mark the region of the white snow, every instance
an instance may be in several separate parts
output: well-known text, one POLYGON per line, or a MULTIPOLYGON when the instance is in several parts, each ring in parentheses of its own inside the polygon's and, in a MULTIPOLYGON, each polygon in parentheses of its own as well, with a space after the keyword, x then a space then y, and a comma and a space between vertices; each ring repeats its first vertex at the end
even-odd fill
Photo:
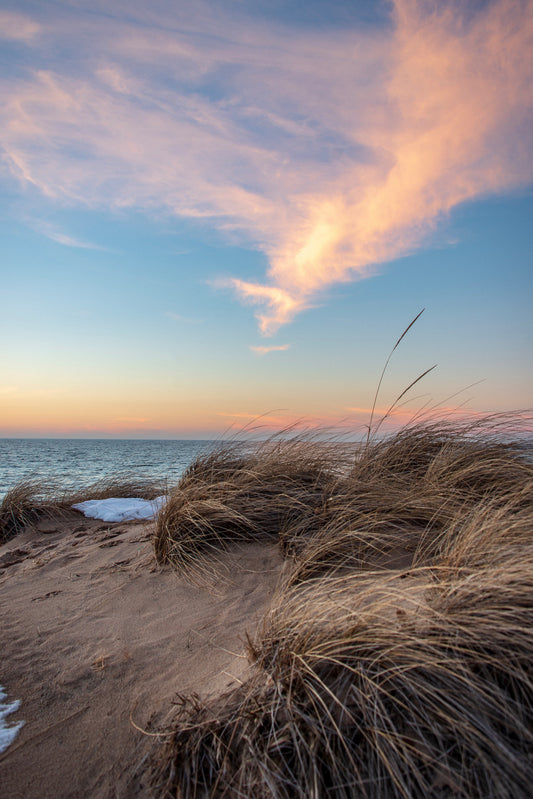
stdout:
POLYGON ((102 520, 108 522, 117 522, 141 519, 153 519, 166 502, 166 496, 160 496, 153 500, 145 500, 137 498, 113 498, 98 500, 89 500, 73 505, 74 509, 81 511, 87 517, 102 520))
POLYGON ((0 754, 8 748, 15 738, 25 721, 20 721, 14 724, 8 725, 5 720, 6 716, 18 710, 20 703, 19 699, 9 703, 2 702, 6 697, 6 693, 0 684, 0 754))

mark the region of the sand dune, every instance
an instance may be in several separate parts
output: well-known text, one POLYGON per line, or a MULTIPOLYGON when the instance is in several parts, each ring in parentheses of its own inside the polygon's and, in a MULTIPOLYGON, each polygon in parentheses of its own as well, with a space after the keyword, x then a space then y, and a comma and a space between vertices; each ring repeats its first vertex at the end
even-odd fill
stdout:
POLYGON ((3 656, 0 678, 10 700, 22 700, 10 720, 25 723, 16 739, 0 757, 0 791, 8 797, 203 799, 250 797, 257 799, 351 799, 352 795, 377 799, 527 799, 533 778, 532 685, 533 467, 530 448, 500 437, 501 418, 461 426, 442 423, 415 425, 354 451, 306 440, 270 441, 248 451, 225 445, 195 459, 153 521, 109 522, 87 519, 69 508, 73 500, 40 499, 27 484, 6 495, 0 508, 0 580, 3 656))
POLYGON ((246 630, 252 633, 272 594, 280 566, 280 557, 275 546, 263 544, 234 549, 225 559, 232 569, 207 589, 191 585, 169 568, 156 566, 149 541, 150 523, 136 522, 108 524, 72 512, 30 528, 0 548, 0 624, 2 631, 2 662, 0 680, 13 698, 21 699, 20 710, 9 719, 26 721, 14 743, 0 757, 0 786, 2 796, 51 799, 62 797, 124 797, 145 795, 145 789, 134 773, 154 739, 139 732, 134 725, 149 732, 162 722, 177 695, 196 692, 204 697, 238 683, 248 670, 242 647, 246 630))

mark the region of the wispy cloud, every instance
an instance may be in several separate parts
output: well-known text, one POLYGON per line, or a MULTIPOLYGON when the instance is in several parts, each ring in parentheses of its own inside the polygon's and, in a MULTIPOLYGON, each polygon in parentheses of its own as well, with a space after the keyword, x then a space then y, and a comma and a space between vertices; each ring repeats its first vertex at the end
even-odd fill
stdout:
POLYGON ((262 346, 264 345, 256 346, 250 346, 249 348, 258 355, 262 355, 277 351, 285 351, 290 348, 290 344, 285 344, 283 345, 278 345, 262 346))
POLYGON ((31 42, 41 30, 41 26, 35 21, 23 14, 5 10, 0 10, 0 39, 31 42))
POLYGON ((51 240, 64 246, 75 248, 97 250, 106 250, 101 246, 78 238, 70 235, 61 230, 57 227, 45 222, 38 221, 30 223, 35 230, 51 240))
POLYGON ((424 0, 395 0, 390 26, 375 28, 299 32, 252 21, 235 10, 201 2, 190 13, 131 1, 127 6, 117 0, 114 19, 97 13, 105 7, 96 1, 92 15, 68 15, 47 29, 45 45, 35 34, 41 23, 31 17, 17 18, 25 48, 32 47, 35 68, 0 82, 4 103, 0 116, 0 134, 5 163, 20 180, 30 183, 56 202, 111 207, 161 208, 182 217, 206 221, 264 251, 270 262, 265 278, 234 279, 229 282, 242 301, 256 305, 260 332, 269 335, 314 304, 330 284, 368 277, 380 265, 422 246, 445 215, 461 202, 526 185, 533 177, 533 149, 529 133, 533 120, 533 12, 529 0, 499 0, 469 8, 458 2, 437 4, 424 0), (54 36, 69 37, 79 47, 76 67, 55 57, 54 36))

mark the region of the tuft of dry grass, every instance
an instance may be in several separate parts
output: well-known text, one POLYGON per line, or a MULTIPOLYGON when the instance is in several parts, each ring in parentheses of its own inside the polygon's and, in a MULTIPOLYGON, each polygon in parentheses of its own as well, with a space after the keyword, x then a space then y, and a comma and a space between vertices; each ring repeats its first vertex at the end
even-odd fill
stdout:
POLYGON ((284 591, 275 602, 251 648, 257 662, 249 682, 207 706, 192 697, 181 706, 172 737, 163 746, 151 777, 158 796, 187 798, 235 796, 347 799, 356 796, 378 799, 424 797, 529 797, 532 772, 533 732, 531 728, 533 642, 531 601, 533 552, 527 564, 481 570, 474 580, 468 574, 452 582, 440 579, 436 571, 422 568, 411 574, 353 573, 347 576, 318 578, 284 591))
MULTIPOLYGON (((311 497, 279 510, 280 482, 273 492, 251 490, 239 497, 238 514, 247 521, 264 517, 269 535, 277 535, 287 560, 284 578, 257 634, 249 638, 248 652, 253 663, 250 679, 230 693, 201 703, 197 697, 184 698, 164 744, 156 750, 149 775, 156 796, 185 799, 249 796, 282 799, 415 798, 524 799, 530 795, 533 767, 533 463, 522 445, 497 436, 499 419, 458 426, 445 423, 418 425, 378 441, 369 439, 353 459, 344 454, 314 482, 311 497)), ((212 489, 219 502, 234 509, 235 485, 245 485, 238 471, 253 471, 247 461, 235 464, 229 481, 202 482, 202 502, 209 502, 212 489)), ((204 520, 202 504, 196 506, 201 543, 207 525, 214 549, 233 537, 230 513, 220 534, 217 520, 204 520)), ((204 544, 190 546, 187 527, 192 515, 178 504, 171 557, 183 558, 177 535, 182 530, 192 560, 204 544)), ((260 534, 260 523, 251 526, 244 536, 260 534)), ((197 486, 192 473, 183 493, 197 486)))
POLYGON ((3 544, 15 536, 28 525, 35 522, 39 517, 40 504, 37 498, 41 489, 40 485, 36 481, 27 480, 20 482, 5 494, 0 505, 0 544, 3 544))
MULTIPOLYGON (((486 528, 490 519, 502 517, 505 526, 511 528, 506 540, 516 537, 521 511, 527 527, 533 505, 533 461, 522 443, 499 439, 497 433, 503 419, 497 418, 455 425, 445 422, 420 424, 406 428, 377 442, 371 442, 359 450, 345 477, 333 486, 320 514, 313 511, 303 513, 282 531, 281 546, 285 554, 294 558, 295 567, 291 572, 291 580, 296 581, 335 569, 357 568, 372 569, 390 566, 391 560, 410 559, 419 564, 441 556, 441 549, 450 549, 456 536, 467 542, 466 520, 472 516, 473 523, 478 529, 480 524, 479 511, 484 508, 486 528)), ((495 533, 487 531, 488 549, 495 533)))
POLYGON ((310 509, 320 508, 332 482, 336 480, 339 457, 338 447, 296 436, 288 440, 274 438, 253 446, 233 442, 198 457, 185 473, 177 486, 169 495, 167 504, 158 515, 154 543, 156 557, 160 563, 168 562, 187 574, 197 573, 210 557, 227 548, 230 542, 277 538, 285 525, 310 509))
POLYGON ((447 420, 423 421, 408 425, 393 434, 378 440, 370 440, 362 450, 353 470, 353 479, 390 478, 412 481, 416 479, 423 479, 448 491, 461 491, 471 496, 482 497, 488 492, 504 493, 511 490, 527 476, 531 474, 531 461, 527 454, 527 447, 519 440, 510 437, 510 433, 528 419, 519 415, 497 414, 490 416, 457 422, 447 420))
POLYGON ((433 562, 454 570, 466 569, 474 569, 488 565, 513 562, 522 558, 522 552, 527 559, 533 535, 533 478, 529 477, 515 486, 515 490, 499 495, 490 494, 485 498, 476 503, 465 503, 456 507, 448 524, 443 526, 437 535, 423 536, 420 540, 414 562, 418 564, 426 562, 433 562))
POLYGON ((73 504, 92 499, 103 499, 115 497, 136 497, 146 499, 152 499, 167 492, 167 487, 156 481, 140 480, 128 473, 112 475, 90 484, 76 488, 53 485, 37 479, 30 479, 19 482, 5 495, 0 505, 0 544, 11 539, 26 527, 36 523, 43 517, 59 515, 70 509, 73 504))
POLYGON ((137 498, 151 500, 168 492, 168 485, 157 480, 141 479, 128 472, 109 475, 92 483, 75 488, 68 488, 56 494, 56 503, 63 507, 70 507, 74 504, 88 500, 97 499, 120 498, 137 498))

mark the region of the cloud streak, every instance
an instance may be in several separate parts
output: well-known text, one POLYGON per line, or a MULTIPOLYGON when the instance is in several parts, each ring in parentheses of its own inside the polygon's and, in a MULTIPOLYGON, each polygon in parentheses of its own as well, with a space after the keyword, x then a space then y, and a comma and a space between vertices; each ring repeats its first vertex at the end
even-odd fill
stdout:
POLYGON ((40 31, 40 25, 25 15, 15 12, 4 10, 0 10, 0 39, 30 42, 37 36, 40 31))
POLYGON ((250 346, 249 349, 259 355, 267 354, 272 352, 285 351, 290 348, 290 344, 286 344, 282 345, 258 346, 250 346))
POLYGON ((70 235, 59 229, 55 226, 45 222, 38 222, 30 223, 35 230, 54 242, 71 248, 97 250, 104 250, 107 249, 101 246, 78 238, 70 235))
POLYGON ((533 178, 533 155, 529 132, 533 120, 532 3, 519 0, 494 0, 474 10, 461 2, 437 4, 415 0, 396 0, 389 26, 306 33, 259 23, 204 2, 190 16, 157 3, 147 11, 143 4, 128 4, 128 16, 102 17, 73 10, 54 26, 20 13, 8 29, 32 55, 33 68, 0 83, 4 104, 0 122, 5 167, 22 182, 31 184, 56 203, 98 207, 154 209, 214 225, 235 241, 260 248, 269 258, 267 275, 227 281, 244 302, 255 306, 260 332, 269 336, 317 301, 330 285, 371 276, 378 266, 423 246, 443 217, 461 202, 527 185, 533 178), (49 57, 56 37, 68 37, 78 45, 76 65, 49 57))

